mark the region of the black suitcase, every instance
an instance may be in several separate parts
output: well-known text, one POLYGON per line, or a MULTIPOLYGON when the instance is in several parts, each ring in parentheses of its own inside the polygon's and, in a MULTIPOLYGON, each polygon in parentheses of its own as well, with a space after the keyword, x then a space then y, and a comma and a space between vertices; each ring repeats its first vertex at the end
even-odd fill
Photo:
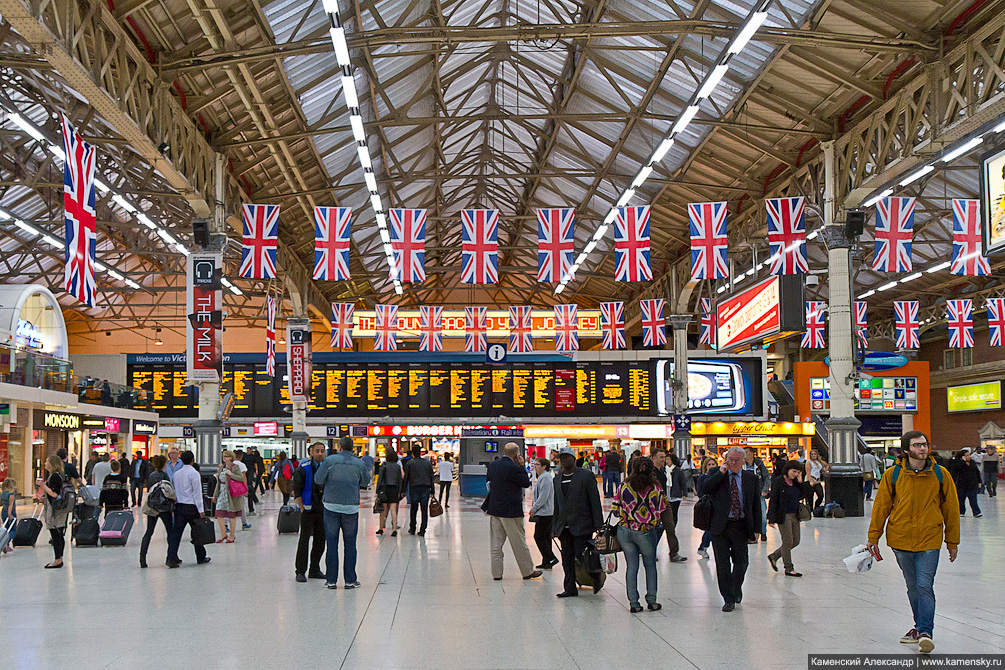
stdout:
POLYGON ((288 534, 299 533, 301 520, 301 513, 298 507, 290 505, 285 505, 280 508, 277 523, 278 534, 288 534))
MULTIPOLYGON (((200 517, 195 519, 191 523, 191 540, 193 544, 204 545, 214 544, 216 540, 215 531, 215 524, 212 519, 205 517, 200 517)), ((236 519, 231 519, 232 524, 236 519)))
POLYGON ((100 528, 97 518, 87 518, 75 524, 73 530, 73 536, 76 546, 98 546, 100 528))
POLYGON ((41 505, 36 505, 34 509, 31 517, 19 520, 16 526, 12 543, 14 547, 34 547, 43 526, 41 519, 41 505))
POLYGON ((134 521, 132 511, 114 511, 112 512, 106 512, 104 524, 103 524, 99 533, 99 538, 101 546, 125 546, 134 521))
POLYGON ((79 503, 75 506, 74 515, 75 523, 79 524, 80 523, 87 520, 98 520, 100 513, 100 508, 83 503, 79 503))

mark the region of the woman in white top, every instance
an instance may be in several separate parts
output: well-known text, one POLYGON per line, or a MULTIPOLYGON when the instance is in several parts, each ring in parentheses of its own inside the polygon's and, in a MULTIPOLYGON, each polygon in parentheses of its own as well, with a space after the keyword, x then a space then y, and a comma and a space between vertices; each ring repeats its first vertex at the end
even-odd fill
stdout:
POLYGON ((551 462, 545 458, 537 458, 534 462, 534 467, 536 478, 533 488, 533 501, 530 513, 530 520, 535 522, 534 539, 537 546, 542 555, 542 563, 536 568, 549 570, 559 562, 552 549, 552 524, 554 512, 554 489, 553 474, 550 470, 551 462))
POLYGON ((449 507, 449 495, 450 489, 454 476, 454 466, 451 453, 445 452, 442 460, 437 465, 437 469, 439 484, 439 488, 438 501, 445 507, 449 507), (446 492, 445 501, 444 498, 444 492, 446 492))
POLYGON ((809 485, 807 493, 807 501, 810 505, 811 510, 824 503, 825 498, 823 484, 823 479, 824 475, 829 469, 829 464, 825 461, 821 460, 817 449, 811 449, 809 457, 805 464, 805 471, 809 485), (816 502, 814 505, 814 494, 816 498, 816 502))

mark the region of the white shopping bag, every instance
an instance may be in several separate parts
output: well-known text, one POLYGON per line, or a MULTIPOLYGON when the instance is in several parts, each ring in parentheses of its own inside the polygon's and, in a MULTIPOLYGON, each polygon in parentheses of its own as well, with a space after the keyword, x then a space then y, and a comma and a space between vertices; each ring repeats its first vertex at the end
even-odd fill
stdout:
POLYGON ((850 573, 861 573, 869 571, 872 567, 874 558, 871 552, 869 552, 865 545, 857 545, 852 551, 851 555, 843 559, 847 568, 850 573))

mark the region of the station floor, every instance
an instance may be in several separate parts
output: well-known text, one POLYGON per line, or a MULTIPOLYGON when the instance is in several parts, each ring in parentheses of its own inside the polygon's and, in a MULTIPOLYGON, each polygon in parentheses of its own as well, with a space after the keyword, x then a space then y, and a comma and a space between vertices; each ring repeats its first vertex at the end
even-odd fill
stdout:
MULTIPOLYGON (((806 668, 808 653, 918 653, 897 640, 912 625, 903 580, 891 553, 868 574, 848 574, 841 560, 865 535, 868 519, 814 520, 803 527, 803 542, 793 553, 800 580, 772 572, 764 556, 777 545, 777 532, 769 528, 769 542, 750 547, 751 561, 742 602, 734 613, 721 613, 713 563, 695 556, 700 533, 691 529, 690 501, 682 507, 680 531, 688 562, 672 565, 663 544, 658 565, 661 612, 628 613, 623 561, 600 595, 558 600, 563 575, 559 566, 539 580, 523 581, 507 547, 504 580, 493 581, 489 572, 488 520, 473 501, 455 501, 443 516, 432 520, 425 538, 407 535, 377 537, 367 494, 362 505, 358 570, 362 589, 326 590, 321 582, 295 583, 293 565, 297 536, 276 534, 277 497, 270 492, 263 515, 252 517, 253 529, 238 534, 237 543, 210 546, 211 565, 197 568, 188 538, 182 546, 183 568, 169 571, 162 562, 166 545, 163 528, 158 528, 149 555, 150 569, 140 570, 137 558, 142 529, 136 525, 126 548, 70 548, 64 570, 42 570, 52 555, 44 533, 35 549, 18 549, 0 560, 0 668, 256 668, 435 669, 806 668)), ((951 565, 944 551, 937 579, 936 653, 1005 653, 1003 521, 996 500, 981 496, 984 518, 963 518, 960 558, 951 565)))

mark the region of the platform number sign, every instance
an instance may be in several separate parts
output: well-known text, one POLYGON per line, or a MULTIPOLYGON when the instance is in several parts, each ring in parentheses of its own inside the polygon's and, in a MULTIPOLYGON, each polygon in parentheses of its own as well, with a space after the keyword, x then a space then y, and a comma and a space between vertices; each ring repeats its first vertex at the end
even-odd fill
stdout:
POLYGON ((497 343, 489 344, 486 350, 486 364, 499 365, 505 364, 507 351, 505 345, 497 343))

